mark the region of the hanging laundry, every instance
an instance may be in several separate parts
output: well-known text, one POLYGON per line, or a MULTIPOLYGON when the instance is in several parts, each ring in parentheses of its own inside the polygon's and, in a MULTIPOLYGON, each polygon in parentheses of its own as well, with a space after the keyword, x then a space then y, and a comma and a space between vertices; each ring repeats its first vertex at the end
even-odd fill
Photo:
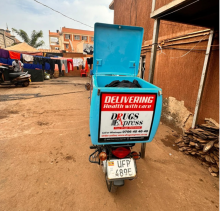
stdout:
POLYGON ((11 51, 9 51, 9 55, 11 59, 15 59, 20 60, 20 53, 15 52, 11 51))
MULTIPOLYGON (((38 64, 30 64, 24 63, 24 64, 23 68, 26 69, 34 69, 39 68, 37 69, 42 69, 42 65, 38 64)), ((46 68, 45 67, 45 69, 46 69, 46 68)))
POLYGON ((36 56, 34 58, 33 64, 36 64, 34 65, 39 64, 42 66, 42 70, 44 70, 45 63, 42 58, 44 57, 36 56))
POLYGON ((21 53, 20 55, 20 60, 23 64, 24 62, 23 57, 21 53))
POLYGON ((77 58, 74 58, 73 60, 73 64, 74 66, 78 66, 78 62, 77 58))
POLYGON ((73 60, 73 64, 74 66, 78 66, 83 65, 83 59, 81 58, 74 58, 73 60))
POLYGON ((2 58, 0 58, 0 63, 7 64, 8 64, 8 59, 2 58))
POLYGON ((78 66, 81 66, 79 65, 83 66, 83 59, 82 58, 78 58, 78 66))
POLYGON ((54 69, 55 71, 59 71, 59 69, 58 64, 54 64, 54 69))
POLYGON ((44 57, 42 58, 43 62, 42 65, 42 69, 45 70, 46 64, 51 65, 49 63, 51 59, 48 57, 44 57))
POLYGON ((9 52, 7 50, 1 49, 0 50, 0 58, 8 59, 9 57, 9 52))
POLYGON ((43 64, 43 59, 42 58, 44 57, 34 56, 34 60, 33 63, 36 64, 43 64))
POLYGON ((91 58, 87 58, 87 61, 90 66, 90 69, 92 69, 93 59, 93 57, 89 57, 91 58))
POLYGON ((82 58, 83 60, 83 66, 87 65, 86 64, 87 58, 86 57, 82 58))
POLYGON ((89 69, 87 59, 85 62, 85 69, 87 73, 89 69))
POLYGON ((62 72, 62 68, 60 60, 56 59, 50 59, 50 61, 48 62, 50 62, 52 74, 54 73, 55 65, 56 63, 58 66, 59 72, 61 73, 62 72))
POLYGON ((73 59, 67 59, 67 62, 68 72, 70 72, 71 67, 73 72, 74 69, 73 62, 73 59))
POLYGON ((64 60, 60 60, 61 64, 61 68, 62 66, 63 64, 65 68, 65 72, 68 73, 67 60, 65 58, 64 60))
POLYGON ((47 61, 45 64, 45 70, 49 71, 51 68, 50 69, 50 65, 47 61))
MULTIPOLYGON (((23 68, 26 69, 34 69, 39 68, 37 69, 42 69, 42 65, 40 64, 32 64, 24 63, 24 64, 23 68)), ((0 63, 2 63, 7 64, 11 66, 13 61, 15 60, 13 59, 8 58, 10 59, 8 59, 0 58, 0 63)), ((45 70, 50 70, 50 65, 47 63, 45 63, 45 70)))
POLYGON ((46 70, 49 70, 48 67, 49 65, 50 67, 49 68, 52 66, 53 66, 53 61, 51 64, 51 60, 50 57, 46 57, 34 56, 34 62, 32 63, 37 64, 41 64, 42 66, 42 70, 45 70, 45 69, 47 65, 47 69, 46 70))
POLYGON ((34 57, 32 55, 22 54, 23 59, 28 62, 34 61, 34 57))

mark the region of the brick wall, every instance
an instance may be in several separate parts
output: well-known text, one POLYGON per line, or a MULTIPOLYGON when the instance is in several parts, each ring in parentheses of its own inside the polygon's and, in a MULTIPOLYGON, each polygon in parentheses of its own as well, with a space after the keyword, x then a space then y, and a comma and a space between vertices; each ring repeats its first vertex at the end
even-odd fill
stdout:
MULTIPOLYGON (((190 43, 192 41, 198 41, 202 39, 202 35, 201 37, 189 38, 184 40, 180 40, 177 49, 163 49, 163 53, 158 52, 156 60, 154 78, 154 84, 163 89, 163 98, 173 97, 179 101, 183 101, 186 108, 193 113, 195 108, 198 91, 205 55, 205 51, 206 49, 208 36, 199 44, 196 46, 199 51, 192 51, 184 57, 180 57, 192 48, 196 43, 190 43), (186 45, 184 42, 190 42, 186 45), (170 58, 172 57, 178 57, 180 58, 170 58)), ((152 5, 152 0, 138 0, 136 7, 132 0, 114 0, 114 23, 117 24, 138 26, 142 26, 144 29, 144 40, 143 44, 151 44, 152 42, 154 20, 150 18, 150 14, 152 5)), ((211 55, 202 99, 198 119, 198 123, 203 123, 205 117, 208 118, 212 118, 218 122, 219 122, 219 51, 217 49, 211 51, 211 55)), ((195 26, 165 21, 161 21, 159 33, 159 42, 179 36, 183 36, 189 33, 204 30, 204 28, 195 26)), ((148 80, 151 54, 151 46, 145 56, 146 60, 145 67, 145 80, 148 80)), ((172 1, 170 0, 157 0, 156 9, 172 1)), ((217 47, 219 46, 219 36, 216 31, 215 39, 213 44, 217 47)))

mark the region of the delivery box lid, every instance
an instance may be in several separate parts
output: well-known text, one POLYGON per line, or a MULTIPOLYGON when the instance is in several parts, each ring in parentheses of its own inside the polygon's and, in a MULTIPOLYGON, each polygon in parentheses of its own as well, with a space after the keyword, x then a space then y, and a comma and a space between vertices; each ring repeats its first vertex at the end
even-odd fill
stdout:
POLYGON ((94 40, 94 53, 93 70, 93 74, 102 75, 107 75, 111 74, 116 75, 137 75, 138 73, 139 62, 141 50, 143 35, 143 27, 138 27, 121 25, 107 24, 99 23, 95 23, 94 40))

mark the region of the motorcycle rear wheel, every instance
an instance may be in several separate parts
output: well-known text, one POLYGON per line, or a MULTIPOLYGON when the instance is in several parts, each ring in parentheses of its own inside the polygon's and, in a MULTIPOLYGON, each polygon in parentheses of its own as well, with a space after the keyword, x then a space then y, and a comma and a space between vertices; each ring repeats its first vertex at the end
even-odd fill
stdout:
POLYGON ((113 181, 111 181, 107 180, 107 174, 106 176, 106 182, 107 188, 109 192, 114 193, 117 191, 117 186, 115 186, 113 181))

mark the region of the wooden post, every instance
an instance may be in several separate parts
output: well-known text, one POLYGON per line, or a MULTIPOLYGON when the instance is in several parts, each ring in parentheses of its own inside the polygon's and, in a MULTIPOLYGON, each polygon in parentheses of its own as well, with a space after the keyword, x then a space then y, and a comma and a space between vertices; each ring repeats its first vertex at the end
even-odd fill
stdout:
POLYGON ((145 158, 145 155, 146 143, 142 143, 141 146, 141 158, 145 158))
POLYGON ((160 21, 159 19, 155 19, 154 22, 153 37, 152 41, 153 41, 152 45, 151 54, 150 64, 149 71, 149 80, 147 80, 151 83, 153 83, 154 73, 156 58, 157 49, 158 43, 158 39, 159 31, 160 21))
POLYGON ((201 77, 199 89, 196 103, 194 115, 192 124, 192 128, 195 128, 198 116, 200 105, 202 97, 204 86, 205 80, 207 73, 208 65, 210 57, 211 47, 213 39, 214 31, 215 30, 211 30, 210 33, 207 46, 206 53, 204 61, 204 63, 201 77))

